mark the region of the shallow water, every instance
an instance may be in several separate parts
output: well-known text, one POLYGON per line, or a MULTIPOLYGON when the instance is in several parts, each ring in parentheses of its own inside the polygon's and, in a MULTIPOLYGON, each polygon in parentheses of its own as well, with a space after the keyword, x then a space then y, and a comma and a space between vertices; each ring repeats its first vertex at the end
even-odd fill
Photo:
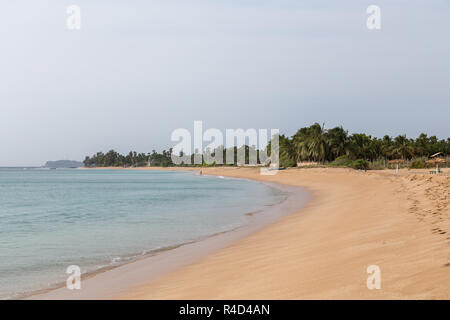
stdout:
POLYGON ((67 279, 66 268, 70 265, 79 265, 83 273, 118 264, 155 250, 197 240, 203 237, 233 229, 247 224, 249 217, 246 213, 258 211, 285 198, 286 194, 280 190, 260 183, 245 180, 200 176, 187 172, 108 170, 77 170, 71 169, 57 170, 14 168, 1 168, 0 173, 0 298, 10 298, 33 290, 49 288, 67 279))

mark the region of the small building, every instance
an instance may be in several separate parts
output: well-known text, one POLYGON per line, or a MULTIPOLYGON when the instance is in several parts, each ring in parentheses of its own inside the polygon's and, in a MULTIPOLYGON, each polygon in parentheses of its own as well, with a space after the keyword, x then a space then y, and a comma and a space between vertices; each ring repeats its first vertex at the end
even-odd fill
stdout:
POLYGON ((439 153, 436 153, 430 156, 431 159, 440 158, 446 157, 444 156, 446 155, 442 152, 437 152, 439 153))

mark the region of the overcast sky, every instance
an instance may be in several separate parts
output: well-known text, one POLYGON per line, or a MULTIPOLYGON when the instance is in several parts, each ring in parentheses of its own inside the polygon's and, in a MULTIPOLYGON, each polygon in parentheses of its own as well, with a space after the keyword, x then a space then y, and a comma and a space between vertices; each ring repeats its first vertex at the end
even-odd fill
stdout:
POLYGON ((278 128, 290 136, 299 128, 316 122, 325 123, 326 127, 342 125, 351 132, 365 132, 376 136, 405 134, 416 137, 422 131, 444 139, 450 136, 450 0, 409 1, 231 0, 181 0, 139 1, 71 0, 2 1, 0 8, 0 166, 42 165, 47 160, 69 159, 80 160, 96 151, 114 149, 120 152, 160 150, 171 147, 170 134, 176 128, 193 129, 193 120, 203 120, 205 128, 278 128), (71 31, 66 28, 67 5, 77 4, 81 9, 81 31, 71 31), (371 3, 381 7, 381 30, 368 30, 366 9, 371 3))

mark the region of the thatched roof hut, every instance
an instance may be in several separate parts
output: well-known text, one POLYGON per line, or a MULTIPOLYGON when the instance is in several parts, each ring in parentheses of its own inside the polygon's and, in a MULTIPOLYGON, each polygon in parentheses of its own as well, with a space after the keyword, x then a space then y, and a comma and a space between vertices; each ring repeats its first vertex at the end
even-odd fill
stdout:
POLYGON ((394 159, 387 162, 391 164, 396 164, 396 172, 398 175, 399 165, 400 163, 404 163, 406 161, 402 159, 394 159))
POLYGON ((398 164, 403 163, 406 161, 402 159, 392 159, 394 160, 389 160, 388 163, 393 164, 398 164))
POLYGON ((439 164, 446 163, 446 160, 442 158, 432 158, 434 159, 427 160, 426 163, 428 164, 432 164, 436 165, 436 174, 440 172, 439 165, 439 164))
POLYGON ((443 152, 440 152, 436 153, 430 156, 430 158, 434 159, 433 158, 443 157, 445 156, 443 152))
POLYGON ((437 164, 437 165, 441 163, 446 163, 446 160, 442 158, 436 158, 428 160, 427 159, 426 163, 433 164, 437 164))

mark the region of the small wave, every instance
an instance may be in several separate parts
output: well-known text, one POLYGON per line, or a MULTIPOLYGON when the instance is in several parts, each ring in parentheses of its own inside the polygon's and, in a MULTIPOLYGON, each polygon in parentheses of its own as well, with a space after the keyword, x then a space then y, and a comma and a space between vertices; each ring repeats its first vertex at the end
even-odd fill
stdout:
POLYGON ((244 214, 247 216, 252 216, 258 213, 263 212, 263 210, 255 210, 257 211, 254 211, 250 212, 244 214))
POLYGON ((114 263, 112 264, 117 263, 118 263, 123 260, 121 257, 115 257, 111 259, 111 263, 114 263))

